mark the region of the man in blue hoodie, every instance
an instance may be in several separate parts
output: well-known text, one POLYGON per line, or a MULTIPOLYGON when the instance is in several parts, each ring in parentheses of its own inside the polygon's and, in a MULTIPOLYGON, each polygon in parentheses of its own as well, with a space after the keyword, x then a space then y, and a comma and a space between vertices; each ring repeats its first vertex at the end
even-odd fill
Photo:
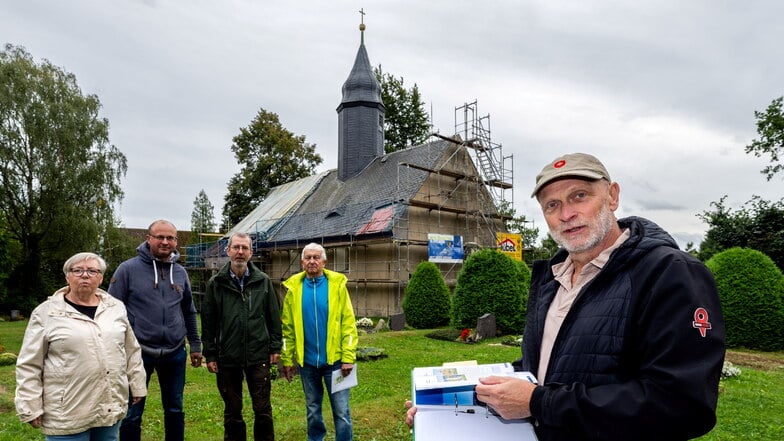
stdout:
MULTIPOLYGON (((149 226, 146 240, 137 249, 138 255, 120 264, 111 279, 108 292, 125 303, 129 320, 142 350, 142 354, 148 385, 153 372, 157 371, 164 413, 165 441, 184 441, 184 429, 183 395, 187 354, 185 344, 186 335, 190 346, 191 365, 197 367, 201 365, 201 343, 198 332, 196 311, 193 302, 189 278, 185 269, 176 263, 179 257, 177 249, 177 230, 171 222, 164 220, 156 220, 149 226)), ((146 399, 131 406, 120 427, 120 441, 140 441, 142 417, 146 399)))

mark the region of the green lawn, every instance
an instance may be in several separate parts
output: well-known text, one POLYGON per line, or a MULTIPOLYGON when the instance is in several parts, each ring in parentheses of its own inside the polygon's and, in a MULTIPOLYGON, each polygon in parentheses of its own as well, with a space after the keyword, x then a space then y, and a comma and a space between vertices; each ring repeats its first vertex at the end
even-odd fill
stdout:
MULTIPOLYGON (((410 372, 413 367, 439 365, 445 361, 476 360, 480 363, 511 361, 519 356, 519 348, 500 345, 496 339, 470 345, 430 339, 423 336, 428 332, 419 330, 362 335, 360 345, 386 349, 389 358, 358 364, 359 386, 352 390, 351 406, 356 441, 385 441, 410 439, 408 427, 404 424, 405 400, 410 396, 410 372)), ((742 376, 723 381, 719 403, 717 427, 701 440, 784 440, 784 354, 762 355, 774 358, 772 369, 743 368, 742 376)), ((222 439, 222 404, 212 375, 203 368, 189 368, 186 387, 186 439, 197 441, 222 439)), ((298 378, 289 384, 283 379, 273 382, 272 397, 277 440, 303 440, 305 432, 305 416, 303 395, 298 378)), ((44 440, 40 432, 18 422, 13 406, 14 366, 2 366, 0 370, 0 440, 44 440)), ((143 441, 163 440, 162 413, 154 376, 145 414, 143 441)), ((11 352, 18 352, 26 322, 1 322, 0 327, 0 342, 11 352)), ((251 421, 250 403, 246 400, 246 421, 251 421)), ((328 440, 334 439, 331 425, 328 440)))

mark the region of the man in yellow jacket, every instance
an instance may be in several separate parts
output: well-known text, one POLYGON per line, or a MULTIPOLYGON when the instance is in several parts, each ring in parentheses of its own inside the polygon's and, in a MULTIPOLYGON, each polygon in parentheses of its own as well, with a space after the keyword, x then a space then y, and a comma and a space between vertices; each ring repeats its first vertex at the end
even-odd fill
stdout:
POLYGON ((300 367, 300 374, 306 401, 307 427, 307 441, 322 441, 327 433, 322 414, 323 393, 326 386, 331 405, 337 441, 353 441, 353 433, 349 405, 349 388, 332 394, 331 388, 333 372, 339 369, 342 376, 348 376, 354 368, 358 340, 355 317, 347 287, 347 278, 343 274, 325 269, 326 251, 320 244, 312 243, 303 247, 301 263, 304 271, 294 275, 282 283, 288 291, 284 300, 282 315, 283 346, 281 356, 283 376, 289 381, 293 378, 295 360, 300 367))

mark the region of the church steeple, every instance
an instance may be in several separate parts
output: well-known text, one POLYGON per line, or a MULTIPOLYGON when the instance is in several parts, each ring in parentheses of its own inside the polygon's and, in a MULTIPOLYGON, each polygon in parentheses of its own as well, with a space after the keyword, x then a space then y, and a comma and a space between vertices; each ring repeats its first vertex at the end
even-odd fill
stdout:
POLYGON ((381 87, 376 79, 371 67, 364 43, 364 11, 360 10, 362 21, 360 25, 361 39, 360 44, 353 67, 342 88, 342 102, 336 109, 339 117, 338 160, 338 179, 344 181, 357 175, 375 158, 383 155, 384 134, 383 130, 385 109, 381 97, 381 87))

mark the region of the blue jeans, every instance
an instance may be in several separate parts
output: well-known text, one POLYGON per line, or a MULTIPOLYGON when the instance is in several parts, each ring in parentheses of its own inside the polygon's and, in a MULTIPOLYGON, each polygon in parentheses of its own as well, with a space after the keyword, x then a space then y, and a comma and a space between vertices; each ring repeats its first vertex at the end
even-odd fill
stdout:
MULTIPOLYGON (((182 348, 164 356, 156 357, 142 354, 143 363, 146 373, 146 382, 148 387, 153 371, 157 371, 158 381, 160 387, 162 404, 164 415, 165 441, 184 441, 184 422, 183 397, 187 354, 184 345, 182 348)), ((129 410, 120 427, 120 441, 140 441, 141 433, 142 417, 146 401, 146 397, 134 405, 129 406, 129 410)))
POLYGON ((112 426, 104 427, 95 427, 80 433, 65 435, 46 435, 46 441, 117 441, 120 422, 118 422, 112 426))
POLYGON ((306 402, 307 426, 307 441, 323 441, 326 433, 326 426, 323 419, 322 410, 323 394, 325 385, 330 400, 336 434, 335 441, 353 441, 353 433, 349 405, 349 388, 332 395, 331 390, 331 378, 333 370, 339 367, 343 364, 339 362, 333 365, 328 365, 318 368, 307 365, 300 368, 300 375, 306 402))

